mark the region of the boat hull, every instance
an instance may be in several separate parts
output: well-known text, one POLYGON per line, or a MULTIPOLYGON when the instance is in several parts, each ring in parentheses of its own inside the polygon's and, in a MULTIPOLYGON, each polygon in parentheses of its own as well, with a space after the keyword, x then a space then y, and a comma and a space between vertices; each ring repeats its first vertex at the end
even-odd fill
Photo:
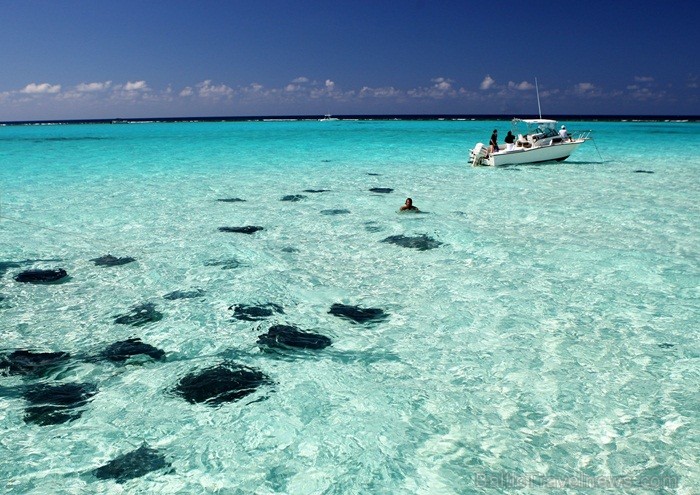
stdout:
POLYGON ((555 161, 562 161, 569 157, 585 140, 581 139, 569 142, 549 145, 550 146, 535 147, 527 149, 523 148, 517 148, 511 151, 503 150, 492 154, 487 158, 481 159, 481 165, 493 166, 497 167, 511 165, 526 164, 555 161))

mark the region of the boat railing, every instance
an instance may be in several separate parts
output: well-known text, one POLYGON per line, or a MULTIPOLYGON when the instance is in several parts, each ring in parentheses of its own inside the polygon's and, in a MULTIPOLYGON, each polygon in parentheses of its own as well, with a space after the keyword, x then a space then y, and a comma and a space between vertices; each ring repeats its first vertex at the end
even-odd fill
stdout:
POLYGON ((586 140, 591 139, 590 135, 592 132, 592 130, 584 130, 582 131, 574 131, 571 136, 572 140, 586 140))

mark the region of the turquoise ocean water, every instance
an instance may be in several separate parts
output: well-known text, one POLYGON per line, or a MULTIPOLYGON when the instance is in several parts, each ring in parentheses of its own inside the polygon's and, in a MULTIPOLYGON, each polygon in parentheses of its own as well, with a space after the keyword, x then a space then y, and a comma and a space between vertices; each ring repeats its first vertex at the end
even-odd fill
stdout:
POLYGON ((700 265, 700 134, 694 122, 567 122, 569 130, 592 129, 594 138, 563 163, 493 169, 468 166, 468 150, 478 141, 487 142, 492 129, 509 130, 508 121, 338 121, 100 124, 0 127, 0 355, 19 349, 70 353, 72 360, 42 376, 0 375, 0 493, 380 493, 395 494, 534 493, 700 493, 700 349, 698 345, 700 265), (242 399, 215 407, 187 402, 172 391, 183 376, 227 361, 264 372, 270 381, 242 399), (71 421, 43 426, 24 419, 29 405, 23 390, 41 384, 89 383, 98 391, 71 421), (333 345, 322 350, 263 352, 256 338, 277 322, 331 337, 333 345), (124 480, 100 479, 93 471, 147 443, 164 460, 150 472, 124 480), (95 359, 110 344, 135 337, 166 352, 165 361, 136 358, 121 364, 95 359), (328 313, 335 303, 383 309, 389 318, 372 324, 355 324, 328 313), (71 279, 61 284, 37 285, 15 282, 15 276, 27 268, 66 269, 71 279), (233 305, 277 304, 285 311, 255 322, 233 319, 233 305), (163 319, 138 326, 115 324, 115 318, 149 302, 163 319), (443 244, 425 252, 381 241, 395 235, 429 237, 443 244), (108 254, 137 261, 116 267, 97 266, 90 260, 108 254), (219 226, 263 226, 253 235, 219 232, 219 226), (396 213, 409 195, 424 214, 396 213), (173 291, 188 291, 198 297, 165 299, 173 291), (299 201, 280 201, 287 195, 304 195, 299 201), (391 188, 392 193, 374 193, 370 188, 391 188))

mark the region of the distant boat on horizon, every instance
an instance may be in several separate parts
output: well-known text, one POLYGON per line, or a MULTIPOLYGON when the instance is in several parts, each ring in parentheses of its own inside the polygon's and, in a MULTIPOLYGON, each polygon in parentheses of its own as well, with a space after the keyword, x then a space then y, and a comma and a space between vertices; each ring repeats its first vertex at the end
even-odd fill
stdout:
POLYGON ((324 118, 319 119, 319 121, 323 122, 328 121, 337 121, 340 119, 331 116, 331 114, 325 114, 324 118))

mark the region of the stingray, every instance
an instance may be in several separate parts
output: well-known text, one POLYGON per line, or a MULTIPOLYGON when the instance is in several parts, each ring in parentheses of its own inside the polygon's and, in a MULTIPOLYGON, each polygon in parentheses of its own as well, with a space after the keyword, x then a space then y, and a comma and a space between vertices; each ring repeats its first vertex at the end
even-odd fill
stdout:
POLYGON ((336 215, 351 214, 350 210, 344 209, 330 209, 326 210, 322 210, 319 212, 323 215, 327 215, 332 216, 336 215))
POLYGON ((136 261, 135 258, 129 257, 123 257, 119 258, 111 255, 112 254, 107 254, 107 255, 89 260, 94 262, 96 266, 104 266, 111 267, 124 265, 136 261))
POLYGON ((40 269, 34 269, 23 271, 14 278, 17 282, 38 284, 48 284, 60 282, 67 280, 68 274, 64 269, 59 268, 57 269, 48 269, 44 270, 40 269))
POLYGON ((333 315, 350 321, 354 323, 372 323, 381 321, 387 318, 388 314, 381 309, 377 308, 364 308, 357 306, 353 306, 337 303, 336 303, 331 306, 329 313, 333 315))
POLYGON ((382 193, 386 194, 394 192, 392 188, 386 188, 378 187, 376 188, 372 188, 368 190, 375 193, 382 193))
POLYGON ((81 407, 87 404, 91 398, 97 393, 97 389, 93 384, 79 383, 67 383, 58 385, 39 384, 28 387, 23 394, 24 399, 29 403, 25 410, 25 422, 38 424, 42 426, 60 424, 79 418, 82 414, 81 407))
POLYGON ((32 260, 28 259, 26 260, 17 262, 13 261, 0 261, 0 277, 4 275, 9 268, 17 268, 21 267, 25 265, 32 264, 36 262, 59 262, 63 260, 59 259, 40 259, 32 260))
POLYGON ((259 321, 275 314, 283 314, 284 312, 282 307, 273 303, 265 303, 267 304, 255 305, 249 305, 241 304, 229 307, 229 309, 234 311, 233 317, 239 320, 248 321, 259 321))
POLYGON ((258 231, 263 230, 263 227, 259 226, 244 226, 240 227, 219 227, 218 231, 222 232, 235 233, 252 234, 258 231))
POLYGON ((30 350, 18 349, 9 354, 0 356, 0 369, 5 371, 11 375, 32 375, 39 376, 44 375, 54 369, 65 365, 70 358, 70 354, 65 352, 35 352, 30 350))
POLYGON ((234 258, 218 260, 209 260, 204 262, 204 266, 220 266, 224 270, 236 269, 243 265, 241 262, 234 258))
POLYGON ((168 300, 187 299, 202 297, 204 296, 205 292, 202 288, 197 288, 187 291, 177 290, 164 295, 163 298, 168 300))
POLYGON ((380 241, 386 243, 391 243, 403 247, 416 249, 420 251, 424 251, 437 248, 443 243, 428 236, 423 234, 423 235, 412 237, 401 235, 390 236, 380 241))
POLYGON ((287 195, 283 197, 282 196, 281 201, 293 202, 297 202, 307 198, 303 195, 287 195))
POLYGON ((365 223, 365 230, 368 232, 373 232, 371 233, 378 232, 379 232, 384 229, 374 221, 370 221, 365 223))
POLYGON ((134 326, 140 326, 152 322, 160 321, 163 317, 162 313, 155 310, 155 304, 151 303, 144 303, 134 307, 130 313, 119 316, 115 318, 115 323, 134 326))
POLYGON ((137 338, 131 338, 126 340, 113 343, 109 346, 101 353, 101 357, 110 361, 115 362, 122 363, 135 356, 147 356, 155 360, 165 360, 165 353, 164 351, 144 342, 137 338))
POLYGON ((267 333, 263 334, 258 337, 257 343, 263 345, 273 348, 283 348, 311 349, 318 350, 329 346, 333 343, 330 338, 319 334, 299 330, 297 327, 286 325, 274 325, 268 329, 267 333))
POLYGON ((203 403, 210 406, 215 406, 239 400, 253 393, 261 386, 269 383, 268 377, 262 371, 231 362, 224 362, 215 366, 188 374, 180 380, 173 391, 191 403, 203 403))
POLYGON ((106 464, 93 470, 92 473, 96 478, 105 480, 112 479, 119 483, 123 483, 128 480, 144 476, 144 474, 172 466, 159 451, 145 444, 137 449, 117 457, 106 464))

